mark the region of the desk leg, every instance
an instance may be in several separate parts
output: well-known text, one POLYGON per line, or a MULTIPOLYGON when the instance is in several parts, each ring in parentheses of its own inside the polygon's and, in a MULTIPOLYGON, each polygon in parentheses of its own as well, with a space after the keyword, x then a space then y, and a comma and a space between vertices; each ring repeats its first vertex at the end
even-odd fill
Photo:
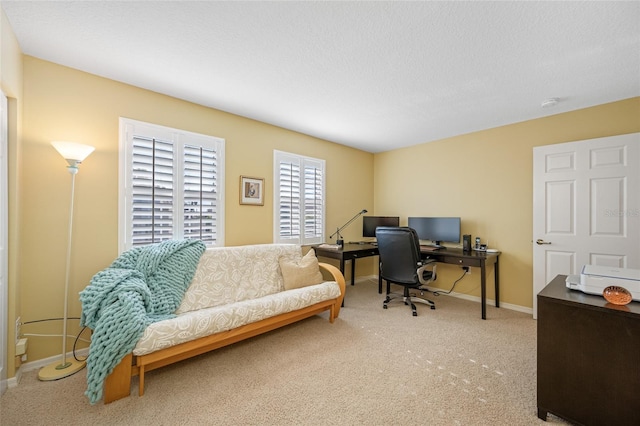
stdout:
POLYGON ((495 306, 499 308, 499 260, 500 259, 496 258, 494 273, 495 283, 495 306))
POLYGON ((351 259, 351 285, 353 286, 355 283, 355 258, 353 259, 351 259))
MULTIPOLYGON (((344 270, 345 264, 344 258, 342 255, 340 258, 340 271, 343 275, 344 277, 344 273, 345 269, 344 270)), ((346 297, 344 297, 341 306, 342 307, 346 306, 344 305, 345 301, 346 297)))
POLYGON ((482 261, 481 264, 481 312, 482 312, 481 316, 484 321, 486 318, 486 262, 482 261))

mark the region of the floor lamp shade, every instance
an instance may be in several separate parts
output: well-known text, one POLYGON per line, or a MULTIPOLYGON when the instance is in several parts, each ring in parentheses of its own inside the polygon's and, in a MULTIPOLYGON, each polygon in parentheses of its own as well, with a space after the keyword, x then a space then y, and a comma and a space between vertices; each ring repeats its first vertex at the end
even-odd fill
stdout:
POLYGON ((73 142, 61 141, 55 141, 51 143, 54 147, 60 154, 70 164, 68 165, 76 166, 86 159, 94 150, 95 148, 91 146, 73 142))
POLYGON ((93 152, 95 148, 91 146, 72 142, 67 142, 57 141, 51 143, 54 147, 68 163, 67 168, 71 175, 71 189, 68 233, 66 263, 66 268, 64 294, 64 305, 61 360, 50 364, 42 368, 38 373, 38 379, 46 381, 57 380, 71 375, 83 369, 86 365, 85 361, 79 361, 75 359, 67 359, 67 325, 68 295, 70 276, 70 264, 73 224, 75 176, 78 171, 78 165, 88 157, 93 152))

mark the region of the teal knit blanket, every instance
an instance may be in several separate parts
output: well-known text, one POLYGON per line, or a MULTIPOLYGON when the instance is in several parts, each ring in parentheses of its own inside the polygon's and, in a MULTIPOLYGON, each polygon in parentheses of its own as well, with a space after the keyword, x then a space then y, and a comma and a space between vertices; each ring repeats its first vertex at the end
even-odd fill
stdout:
POLYGON ((85 393, 93 405, 102 398, 104 380, 125 356, 132 351, 147 326, 155 322, 173 317, 193 277, 200 258, 206 247, 203 242, 196 240, 171 240, 156 244, 132 249, 123 253, 107 268, 95 275, 88 286, 80 293, 80 300, 82 305, 81 326, 87 326, 93 330, 87 362, 87 389, 85 393))

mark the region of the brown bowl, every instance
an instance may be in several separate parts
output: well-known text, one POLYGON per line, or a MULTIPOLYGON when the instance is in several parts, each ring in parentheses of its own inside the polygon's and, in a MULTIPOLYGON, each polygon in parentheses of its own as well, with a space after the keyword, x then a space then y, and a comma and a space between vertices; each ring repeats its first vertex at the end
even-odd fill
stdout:
POLYGON ((616 305, 626 305, 632 301, 632 296, 630 292, 624 288, 619 286, 607 286, 603 291, 603 297, 609 302, 616 305))

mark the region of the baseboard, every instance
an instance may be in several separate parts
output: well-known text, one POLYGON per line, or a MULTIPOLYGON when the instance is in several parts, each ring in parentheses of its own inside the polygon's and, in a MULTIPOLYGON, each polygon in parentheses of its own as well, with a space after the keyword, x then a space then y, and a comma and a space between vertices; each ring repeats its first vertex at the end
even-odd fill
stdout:
POLYGON ((357 283, 366 281, 375 280, 377 284, 378 276, 374 275, 370 275, 368 276, 356 276, 355 281, 357 283))
MULTIPOLYGON (((22 376, 22 374, 30 371, 37 370, 45 366, 55 362, 60 359, 62 355, 58 355, 22 364, 18 369, 14 377, 8 379, 7 382, 8 387, 10 388, 18 386, 22 376)), ((84 348, 75 351, 76 356, 85 358, 89 352, 89 348, 84 348)), ((72 358, 74 356, 72 352, 67 353, 67 357, 72 358)))
POLYGON ((21 365, 16 372, 15 376, 8 379, 7 380, 7 386, 8 388, 12 388, 17 387, 19 383, 22 375, 22 367, 21 365))
MULTIPOLYGON (((518 305, 502 302, 500 302, 500 308, 503 308, 516 311, 533 315, 533 310, 534 309, 518 305)), ((481 297, 468 295, 466 294, 452 292, 448 295, 459 298, 476 302, 481 304, 481 297)), ((486 302, 487 306, 495 306, 495 299, 486 298, 486 302)), ((438 290, 447 291, 443 289, 438 289, 436 291, 438 290)))

